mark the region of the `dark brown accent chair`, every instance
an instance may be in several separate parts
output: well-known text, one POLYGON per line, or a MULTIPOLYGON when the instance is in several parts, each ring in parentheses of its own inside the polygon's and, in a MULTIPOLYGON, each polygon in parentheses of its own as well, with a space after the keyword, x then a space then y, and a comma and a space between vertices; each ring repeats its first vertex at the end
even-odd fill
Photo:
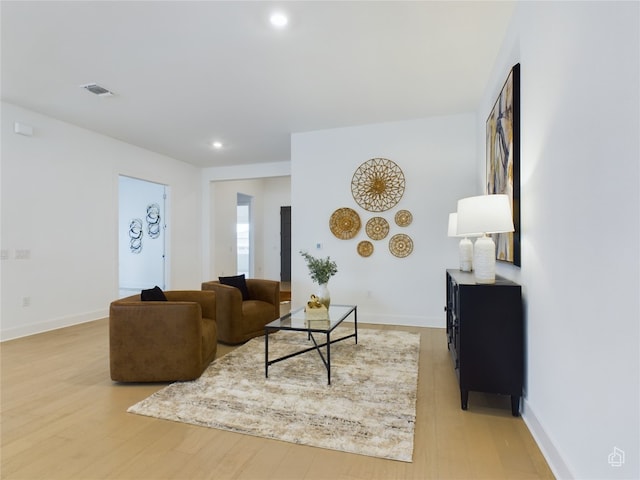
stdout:
POLYGON ((112 302, 110 306, 109 325, 110 347, 110 370, 112 380, 119 382, 152 382, 183 381, 196 379, 215 358, 217 349, 216 294, 210 291, 165 291, 166 301, 141 301, 140 295, 131 296, 112 302))
POLYGON ((244 343, 250 339, 264 334, 264 325, 280 317, 280 283, 276 281, 263 279, 245 279, 248 292, 248 299, 243 301, 241 290, 233 286, 225 285, 217 281, 202 282, 203 291, 214 291, 216 295, 216 318, 218 326, 218 340, 223 343, 233 345, 244 343))

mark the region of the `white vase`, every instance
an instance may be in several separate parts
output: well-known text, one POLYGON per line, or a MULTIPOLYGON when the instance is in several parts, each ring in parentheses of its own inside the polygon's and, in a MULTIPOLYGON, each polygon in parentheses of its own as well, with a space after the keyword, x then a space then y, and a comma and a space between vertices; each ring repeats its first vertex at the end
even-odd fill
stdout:
POLYGON ((477 239, 474 246, 474 257, 473 264, 475 271, 475 277, 476 283, 483 284, 491 284, 495 283, 496 257, 496 247, 494 242, 491 237, 484 235, 477 239))
POLYGON ((469 239, 465 237, 460 241, 459 246, 459 254, 460 270, 466 272, 471 272, 473 269, 473 243, 469 239))
POLYGON ((326 283, 322 284, 320 284, 316 293, 316 297, 318 297, 318 301, 324 305, 325 305, 327 309, 329 309, 330 303, 330 294, 326 283))

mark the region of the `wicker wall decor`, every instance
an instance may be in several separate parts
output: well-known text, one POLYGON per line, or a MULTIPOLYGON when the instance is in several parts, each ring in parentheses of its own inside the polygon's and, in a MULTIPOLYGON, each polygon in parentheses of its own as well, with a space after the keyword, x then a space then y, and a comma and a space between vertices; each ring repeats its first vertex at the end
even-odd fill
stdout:
POLYGON ((343 207, 345 208, 340 208, 334 211, 330 218, 329 224, 331 232, 338 238, 345 240, 355 237, 361 227, 361 221, 357 212, 351 208, 343 207))
POLYGON ((388 235, 389 231, 389 224, 385 218, 379 217, 374 217, 367 221, 365 228, 367 235, 373 240, 379 240, 384 239, 388 235))
POLYGON ((374 158, 365 162, 358 167, 353 176, 351 184, 351 188, 353 197, 360 207, 368 211, 375 212, 381 212, 386 211, 392 208, 399 202, 403 195, 405 188, 405 178, 403 173, 399 166, 391 160, 383 158, 374 158))
POLYGON ((374 248, 373 244, 369 241, 365 240, 358 243, 357 250, 359 254, 363 257, 369 257, 373 252, 374 248))
POLYGON ((392 254, 397 257, 402 258, 406 257, 412 253, 413 247, 413 242, 411 238, 407 235, 403 234, 396 234, 390 239, 389 244, 389 248, 392 254))
POLYGON ((395 215, 395 221, 398 226, 403 227, 410 225, 413 219, 411 212, 407 210, 399 210, 395 215))

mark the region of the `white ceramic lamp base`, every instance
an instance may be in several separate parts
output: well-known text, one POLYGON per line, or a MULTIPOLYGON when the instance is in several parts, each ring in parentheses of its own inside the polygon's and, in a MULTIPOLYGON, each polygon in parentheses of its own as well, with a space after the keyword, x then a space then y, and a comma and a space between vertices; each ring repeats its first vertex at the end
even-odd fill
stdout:
POLYGON ((472 271, 473 267, 473 243, 467 238, 463 238, 459 243, 459 254, 460 270, 466 272, 472 271))
POLYGON ((474 246, 474 265, 476 282, 482 284, 490 284, 495 283, 495 273, 496 255, 495 244, 490 236, 484 236, 477 239, 474 246))

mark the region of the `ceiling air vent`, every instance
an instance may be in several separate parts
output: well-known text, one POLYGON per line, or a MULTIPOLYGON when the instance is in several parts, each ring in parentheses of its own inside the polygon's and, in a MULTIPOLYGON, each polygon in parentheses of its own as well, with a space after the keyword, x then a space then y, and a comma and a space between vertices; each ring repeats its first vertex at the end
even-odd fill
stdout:
POLYGON ((113 96, 113 93, 107 89, 98 85, 94 83, 83 85, 81 87, 96 95, 101 96, 113 96))

